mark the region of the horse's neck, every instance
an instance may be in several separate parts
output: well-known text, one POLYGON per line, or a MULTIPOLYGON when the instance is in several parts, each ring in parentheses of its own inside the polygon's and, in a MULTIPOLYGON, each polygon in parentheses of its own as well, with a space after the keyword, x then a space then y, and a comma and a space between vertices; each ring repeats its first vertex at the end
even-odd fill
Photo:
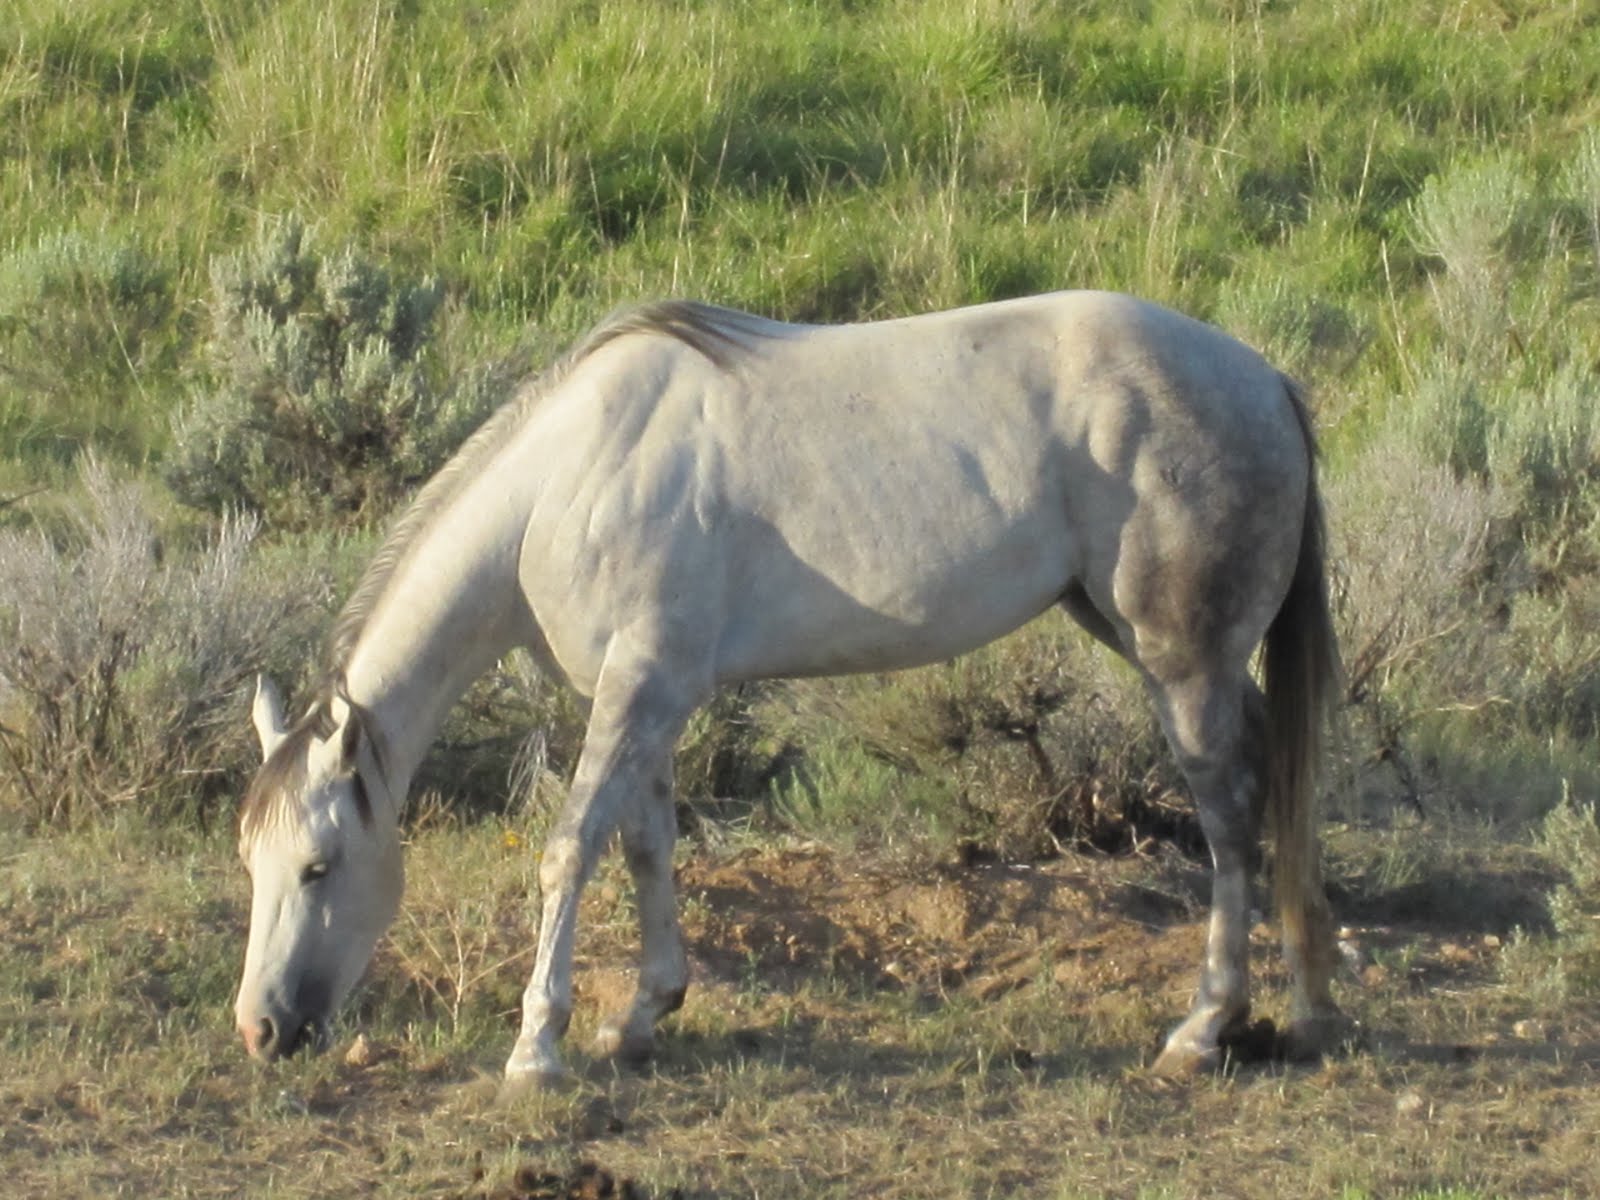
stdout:
POLYGON ((409 551, 367 618, 344 670, 350 696, 362 707, 377 742, 389 788, 398 799, 402 797, 449 710, 471 684, 510 650, 528 641, 526 608, 516 584, 519 535, 463 537, 460 529, 445 528, 409 551))

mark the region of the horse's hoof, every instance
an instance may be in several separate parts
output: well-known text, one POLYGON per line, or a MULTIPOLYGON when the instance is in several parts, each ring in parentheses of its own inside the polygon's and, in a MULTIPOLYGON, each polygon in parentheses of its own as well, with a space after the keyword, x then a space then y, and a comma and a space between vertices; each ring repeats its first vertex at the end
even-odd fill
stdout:
POLYGON ((620 1020, 608 1020, 601 1025, 594 1038, 594 1048, 597 1055, 611 1058, 624 1065, 635 1068, 642 1067, 654 1057, 654 1038, 649 1034, 630 1033, 625 1022, 620 1020))
POLYGON ((1169 1040, 1150 1068, 1151 1075, 1168 1080, 1182 1080, 1215 1073, 1221 1069, 1224 1059, 1223 1050, 1214 1046, 1207 1048, 1195 1046, 1185 1042, 1175 1043, 1169 1040))
POLYGON ((1360 1024, 1338 1011, 1297 1018, 1291 1021, 1283 1036, 1284 1058, 1291 1062, 1315 1062, 1327 1056, 1345 1055, 1360 1048, 1365 1038, 1360 1024))
POLYGON ((1220 1072, 1241 1061, 1241 1051, 1262 1024, 1267 1025, 1267 1037, 1271 1036, 1270 1022, 1258 1022, 1255 1027, 1250 1023, 1248 1006, 1244 1006, 1230 1018, 1223 1020, 1211 1009, 1194 1012, 1170 1033, 1151 1070, 1157 1076, 1168 1079, 1182 1079, 1220 1072))
POLYGON ((561 1065, 522 1068, 514 1068, 508 1065, 496 1096, 496 1102, 500 1105, 513 1104, 534 1095, 555 1093, 570 1090, 577 1084, 577 1077, 561 1065))

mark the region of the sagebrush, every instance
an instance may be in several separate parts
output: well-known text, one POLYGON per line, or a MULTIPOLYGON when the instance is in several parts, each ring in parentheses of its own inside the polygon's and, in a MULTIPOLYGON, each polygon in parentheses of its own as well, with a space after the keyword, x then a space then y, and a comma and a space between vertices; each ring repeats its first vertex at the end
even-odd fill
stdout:
POLYGON ((1 802, 20 811, 29 823, 72 822, 135 803, 147 812, 203 817, 220 792, 237 785, 253 753, 243 719, 254 672, 304 644, 329 607, 328 579, 314 566, 266 562, 253 549, 259 525, 249 516, 231 515, 193 542, 170 536, 141 487, 91 459, 82 468, 83 495, 67 508, 57 528, 0 529, 0 758, 1 802))
POLYGON ((438 280, 404 281, 353 248, 325 254, 302 222, 292 218, 264 224, 252 248, 213 263, 209 349, 215 384, 198 392, 178 417, 165 477, 180 499, 215 512, 239 507, 263 514, 276 529, 357 525, 374 521, 436 470, 482 419, 510 395, 518 371, 508 360, 446 376, 430 359, 445 296, 438 280))

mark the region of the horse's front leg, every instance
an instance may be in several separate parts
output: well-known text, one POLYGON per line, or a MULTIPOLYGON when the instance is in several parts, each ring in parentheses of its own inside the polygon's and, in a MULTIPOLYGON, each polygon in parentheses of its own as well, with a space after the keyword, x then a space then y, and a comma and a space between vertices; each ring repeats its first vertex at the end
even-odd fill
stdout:
MULTIPOLYGON (((583 751, 563 813, 547 841, 539 873, 543 902, 535 966, 524 994, 521 1030, 505 1069, 508 1084, 546 1083, 566 1074, 558 1046, 572 1013, 572 964, 579 897, 611 833, 622 820, 631 862, 646 855, 643 847, 654 842, 639 831, 646 826, 659 835, 659 814, 655 826, 642 825, 636 816, 643 796, 650 795, 669 774, 673 744, 696 701, 671 681, 659 658, 614 648, 608 655, 597 686, 583 751)), ((647 927, 647 969, 640 980, 681 999, 683 984, 683 956, 673 915, 668 938, 658 935, 652 943, 647 927), (661 971, 649 971, 652 945, 658 960, 677 964, 661 971)), ((649 899, 641 894, 641 913, 654 912, 656 888, 649 899)), ((670 907, 670 838, 665 853, 666 888, 670 907)), ((667 822, 674 818, 669 797, 664 807, 667 822)), ((619 1028, 631 1033, 633 1022, 624 1019, 619 1028)))
POLYGON ((596 1050, 636 1064, 649 1058, 653 1050, 654 1026, 662 1017, 681 1007, 688 983, 688 966, 678 919, 673 873, 673 847, 677 836, 670 766, 631 798, 620 819, 623 851, 635 885, 641 936, 641 955, 636 989, 630 1006, 604 1020, 596 1037, 596 1050))
POLYGON ((523 997, 520 1033, 504 1069, 508 1085, 545 1085, 556 1081, 566 1074, 558 1046, 572 1015, 572 962, 580 893, 615 822, 611 809, 612 790, 605 778, 595 781, 582 763, 590 757, 586 749, 559 821, 546 842, 539 869, 542 904, 535 964, 523 997))

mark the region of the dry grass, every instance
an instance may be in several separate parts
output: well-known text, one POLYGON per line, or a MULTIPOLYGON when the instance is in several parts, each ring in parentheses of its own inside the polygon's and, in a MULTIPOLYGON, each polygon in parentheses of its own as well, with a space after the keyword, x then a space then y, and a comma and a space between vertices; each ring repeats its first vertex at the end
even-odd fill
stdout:
MULTIPOLYGON (((1583 1196, 1600 1188, 1589 1139, 1600 1118, 1600 1009, 1579 998, 1527 1025, 1528 1004, 1504 985, 1497 961, 1513 922, 1538 905, 1495 909, 1495 897, 1536 895, 1552 876, 1527 873, 1534 849, 1503 850, 1467 831, 1411 830, 1437 849, 1396 869, 1394 841, 1347 830, 1337 838, 1362 974, 1345 978, 1341 994, 1371 1032, 1367 1048, 1319 1069, 1252 1068, 1171 1088, 1141 1069, 1163 1026, 1184 1004, 1198 952, 1197 871, 1180 860, 1066 859, 1038 866, 913 871, 810 847, 751 846, 719 858, 690 847, 680 872, 698 983, 651 1070, 627 1075, 582 1053, 600 1003, 620 992, 632 918, 614 861, 590 889, 573 1047, 581 1078, 568 1092, 501 1106, 495 1073, 513 1035, 533 859, 512 828, 438 825, 414 839, 409 912, 384 950, 335 1054, 263 1069, 242 1059, 227 1009, 243 936, 243 889, 226 840, 114 829, 21 841, 0 864, 0 913, 9 932, 0 959, 1 1166, 13 1195, 513 1195, 516 1173, 563 1175, 585 1160, 635 1184, 635 1195, 708 1197, 1181 1196, 1275 1196, 1583 1196), (1419 910, 1405 899, 1445 881, 1485 902, 1419 910), (369 1039, 370 1059, 356 1066, 344 1058, 356 1026, 369 1039)), ((1265 929, 1257 949, 1268 1011, 1282 985, 1265 929)))

